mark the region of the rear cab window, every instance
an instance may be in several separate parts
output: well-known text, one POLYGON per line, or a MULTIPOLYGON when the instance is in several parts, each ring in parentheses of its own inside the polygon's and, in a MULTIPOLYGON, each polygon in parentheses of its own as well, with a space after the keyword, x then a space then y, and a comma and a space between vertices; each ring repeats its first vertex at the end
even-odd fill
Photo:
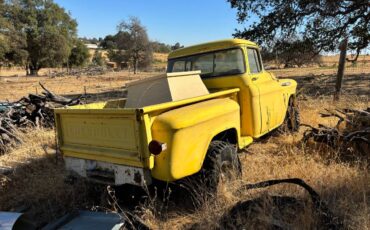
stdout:
POLYGON ((173 59, 168 61, 168 65, 167 72, 175 72, 195 70, 201 70, 201 77, 215 77, 219 76, 228 75, 240 74, 245 73, 245 60, 243 52, 241 48, 233 48, 231 49, 223 50, 189 56, 188 57, 173 59))
POLYGON ((173 72, 179 72, 184 71, 186 62, 185 60, 180 60, 174 63, 172 69, 173 67, 173 72))

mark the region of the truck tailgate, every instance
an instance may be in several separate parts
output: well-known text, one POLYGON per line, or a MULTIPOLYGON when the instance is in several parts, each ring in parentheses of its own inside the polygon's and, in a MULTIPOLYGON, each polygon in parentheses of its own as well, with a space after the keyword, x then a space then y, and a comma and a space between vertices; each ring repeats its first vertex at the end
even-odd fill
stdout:
POLYGON ((56 120, 60 149, 65 156, 101 161, 112 163, 141 167, 145 167, 144 152, 140 150, 140 146, 147 146, 147 143, 139 143, 146 140, 139 134, 144 133, 139 130, 142 126, 141 121, 137 121, 136 110, 103 109, 99 110, 81 109, 70 108, 72 109, 66 109, 56 110, 56 120))

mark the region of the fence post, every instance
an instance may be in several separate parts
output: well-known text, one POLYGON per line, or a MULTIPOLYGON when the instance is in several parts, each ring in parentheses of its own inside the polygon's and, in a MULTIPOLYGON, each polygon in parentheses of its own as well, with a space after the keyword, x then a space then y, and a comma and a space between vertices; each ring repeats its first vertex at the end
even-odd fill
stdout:
POLYGON ((338 69, 336 82, 334 98, 335 101, 339 100, 341 91, 342 81, 344 74, 346 58, 347 46, 348 42, 348 38, 346 38, 340 43, 339 47, 340 53, 338 69))

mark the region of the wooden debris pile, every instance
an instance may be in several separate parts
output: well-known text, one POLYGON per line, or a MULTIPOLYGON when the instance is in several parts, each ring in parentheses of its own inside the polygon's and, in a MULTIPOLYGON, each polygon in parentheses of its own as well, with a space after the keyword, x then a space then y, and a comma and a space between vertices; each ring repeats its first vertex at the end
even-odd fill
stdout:
POLYGON ((55 77, 74 76, 78 77, 85 76, 92 76, 103 75, 110 71, 108 68, 99 66, 95 66, 93 67, 89 67, 78 69, 73 69, 66 71, 64 71, 52 72, 47 75, 50 77, 55 77))
POLYGON ((22 141, 19 135, 26 127, 39 127, 50 128, 54 126, 54 116, 53 109, 57 107, 80 104, 81 96, 77 98, 71 99, 66 98, 55 94, 50 91, 40 83, 41 87, 45 90, 42 95, 30 94, 26 97, 21 98, 19 101, 11 103, 0 103, 0 154, 6 153, 9 149, 22 141))
POLYGON ((309 125, 302 125, 308 127, 310 128, 305 131, 303 140, 306 141, 312 139, 317 142, 325 143, 334 149, 337 149, 343 156, 360 157, 361 159, 368 160, 370 159, 370 108, 362 110, 354 109, 347 109, 349 108, 341 110, 337 109, 333 111, 327 109, 325 113, 320 113, 321 117, 334 117, 338 119, 338 121, 335 127, 330 127, 320 124, 318 128, 313 127, 309 125))

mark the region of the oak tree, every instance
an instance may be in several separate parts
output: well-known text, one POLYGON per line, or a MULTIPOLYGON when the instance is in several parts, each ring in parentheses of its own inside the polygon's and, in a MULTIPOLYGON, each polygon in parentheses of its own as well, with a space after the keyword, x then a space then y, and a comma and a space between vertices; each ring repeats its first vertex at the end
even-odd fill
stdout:
POLYGON ((81 40, 77 40, 75 45, 72 49, 70 55, 68 59, 68 66, 71 67, 80 67, 85 65, 88 61, 90 56, 89 51, 86 45, 81 40))
POLYGON ((355 61, 361 51, 369 46, 370 38, 370 2, 367 0, 345 0, 341 1, 331 0, 262 0, 258 1, 250 0, 228 0, 232 8, 237 9, 237 16, 240 23, 246 22, 256 15, 258 20, 243 30, 237 30, 234 36, 250 39, 262 44, 275 40, 282 40, 293 35, 299 36, 303 39, 310 39, 315 46, 318 52, 325 51, 333 51, 337 49, 340 41, 347 37, 349 38, 348 48, 356 52, 355 61))
POLYGON ((10 28, 0 33, 10 37, 10 50, 6 53, 7 59, 17 64, 22 64, 26 65, 27 73, 33 75, 37 75, 40 69, 46 67, 57 67, 67 62, 71 50, 77 37, 76 32, 77 23, 66 11, 51 0, 10 0, 5 2, 6 8, 6 12, 5 17, 8 22, 12 22, 10 28))
POLYGON ((134 72, 136 74, 138 68, 140 67, 144 68, 150 66, 151 62, 152 62, 153 54, 149 39, 147 33, 146 29, 141 23, 139 19, 135 17, 130 17, 128 21, 123 21, 117 26, 120 36, 116 41, 117 47, 119 50, 123 51, 127 61, 133 66, 134 72))

